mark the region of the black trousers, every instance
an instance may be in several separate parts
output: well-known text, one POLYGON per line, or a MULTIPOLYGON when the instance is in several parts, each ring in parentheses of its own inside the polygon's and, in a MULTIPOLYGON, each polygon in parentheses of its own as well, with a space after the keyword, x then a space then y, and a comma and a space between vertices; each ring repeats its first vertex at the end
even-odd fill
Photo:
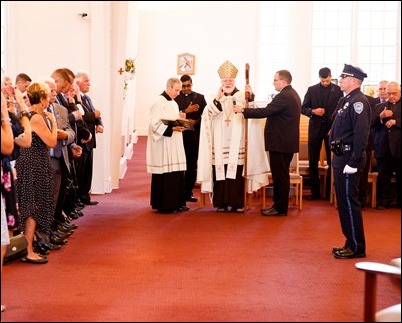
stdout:
MULTIPOLYGON (((320 158, 320 154, 322 147, 322 142, 324 141, 325 152, 326 154, 326 158, 329 171, 331 168, 331 155, 329 143, 329 136, 324 133, 314 138, 309 138, 308 144, 309 164, 309 172, 310 180, 311 194, 317 197, 320 197, 320 185, 319 170, 318 166, 320 158)), ((328 199, 330 195, 330 176, 327 176, 325 196, 328 199)))
POLYGON ((290 181, 289 169, 294 153, 283 153, 279 152, 269 151, 269 157, 271 169, 273 185, 273 201, 274 203, 272 207, 280 213, 287 214, 288 210, 289 203, 290 181))
POLYGON ((358 190, 360 177, 361 175, 359 171, 354 174, 343 174, 343 167, 338 168, 333 168, 335 189, 338 207, 338 211, 342 232, 346 239, 345 246, 354 252, 365 253, 366 246, 362 214, 360 203, 358 199, 358 190))
POLYGON ((93 171, 93 149, 89 149, 83 148, 82 154, 76 163, 77 167, 76 169, 77 173, 78 189, 78 197, 82 202, 86 202, 90 201, 90 194, 92 181, 93 171))

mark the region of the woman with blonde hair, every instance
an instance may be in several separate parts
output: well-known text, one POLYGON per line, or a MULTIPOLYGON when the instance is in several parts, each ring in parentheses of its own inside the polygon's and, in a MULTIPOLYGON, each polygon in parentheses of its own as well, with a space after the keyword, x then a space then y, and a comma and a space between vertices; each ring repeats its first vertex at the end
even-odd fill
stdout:
POLYGON ((33 245, 35 230, 40 230, 47 234, 50 233, 51 225, 53 220, 54 208, 52 189, 53 187, 53 179, 50 156, 50 148, 54 148, 57 143, 57 126, 55 116, 46 110, 49 104, 50 90, 49 86, 44 83, 34 82, 26 89, 30 104, 30 122, 32 133, 32 144, 30 148, 20 148, 20 155, 16 161, 16 168, 18 180, 16 181, 17 197, 21 215, 21 228, 28 241, 27 254, 23 261, 29 263, 40 264, 47 263, 47 259, 34 252, 33 245))

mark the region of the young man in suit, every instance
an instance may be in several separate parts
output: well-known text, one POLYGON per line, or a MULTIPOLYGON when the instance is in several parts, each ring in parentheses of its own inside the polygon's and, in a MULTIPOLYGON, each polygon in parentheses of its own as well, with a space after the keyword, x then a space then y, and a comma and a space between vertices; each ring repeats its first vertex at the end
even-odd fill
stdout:
MULTIPOLYGON (((340 98, 343 97, 343 93, 338 85, 331 82, 332 76, 331 71, 328 67, 324 67, 319 70, 319 76, 320 82, 308 88, 303 101, 301 109, 301 113, 310 118, 308 132, 308 145, 309 165, 310 185, 311 195, 306 198, 310 200, 320 199, 320 182, 318 165, 323 141, 324 142, 327 164, 331 170, 331 158, 328 133, 332 123, 332 115, 340 98)), ((330 190, 330 181, 331 177, 327 175, 325 198, 329 200, 330 190)))

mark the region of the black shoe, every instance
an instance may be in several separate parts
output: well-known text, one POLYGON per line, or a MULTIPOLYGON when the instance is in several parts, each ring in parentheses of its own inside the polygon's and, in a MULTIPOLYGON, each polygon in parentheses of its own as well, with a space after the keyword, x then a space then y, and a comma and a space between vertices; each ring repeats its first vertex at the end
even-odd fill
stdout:
POLYGON ((78 225, 75 225, 75 227, 72 225, 66 224, 68 223, 62 223, 64 224, 60 224, 57 226, 57 230, 61 231, 62 232, 74 232, 74 229, 78 228, 78 225))
POLYGON ((163 214, 177 213, 177 210, 171 209, 158 209, 157 212, 163 214))
POLYGON ((198 202, 198 199, 196 197, 192 196, 189 197, 188 198, 187 196, 186 201, 191 202, 198 202))
POLYGON ((288 214, 282 213, 273 208, 270 208, 270 209, 262 211, 262 215, 265 216, 285 216, 288 214))
POLYGON ((59 245, 63 245, 67 243, 68 241, 67 239, 63 239, 56 237, 52 235, 51 237, 50 235, 50 242, 53 244, 59 245))
POLYGON ((80 208, 83 208, 87 205, 84 203, 80 202, 76 202, 75 205, 80 208))
POLYGON ((334 253, 342 251, 346 249, 346 247, 344 246, 342 247, 338 246, 334 246, 332 249, 332 253, 334 253))
POLYGON ((363 252, 354 252, 348 248, 346 248, 341 251, 336 252, 334 253, 334 257, 340 259, 346 259, 359 258, 366 257, 366 254, 363 252))
POLYGON ((89 201, 85 201, 84 204, 87 205, 96 205, 100 202, 96 201, 90 200, 89 201))
POLYGON ((61 249, 61 245, 54 244, 50 242, 48 243, 44 244, 41 246, 49 251, 52 250, 57 250, 61 249))
POLYGON ((71 220, 76 219, 77 219, 81 216, 76 212, 75 211, 71 212, 68 216, 68 218, 73 219, 71 220))
POLYGON ((52 230, 51 234, 56 237, 62 239, 64 239, 68 237, 72 234, 72 232, 68 233, 64 233, 57 230, 53 231, 52 230))
POLYGON ((313 194, 308 196, 307 195, 307 200, 311 200, 309 201, 314 200, 318 200, 321 198, 318 196, 313 194))
POLYGON ((73 233, 74 231, 74 229, 72 227, 59 224, 57 227, 57 230, 63 233, 73 233))
POLYGON ((189 211, 190 209, 190 208, 186 206, 181 206, 183 207, 180 207, 175 211, 180 212, 189 211))
POLYGON ((25 257, 26 258, 22 258, 21 261, 26 263, 39 264, 45 264, 49 261, 46 258, 32 259, 25 257))

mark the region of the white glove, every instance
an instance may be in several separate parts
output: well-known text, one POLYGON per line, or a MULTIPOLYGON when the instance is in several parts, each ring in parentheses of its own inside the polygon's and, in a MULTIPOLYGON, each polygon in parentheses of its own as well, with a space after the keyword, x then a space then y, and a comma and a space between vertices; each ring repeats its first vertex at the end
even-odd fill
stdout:
POLYGON ((352 174, 356 173, 358 169, 357 168, 353 168, 348 165, 345 165, 343 172, 345 174, 352 174))

